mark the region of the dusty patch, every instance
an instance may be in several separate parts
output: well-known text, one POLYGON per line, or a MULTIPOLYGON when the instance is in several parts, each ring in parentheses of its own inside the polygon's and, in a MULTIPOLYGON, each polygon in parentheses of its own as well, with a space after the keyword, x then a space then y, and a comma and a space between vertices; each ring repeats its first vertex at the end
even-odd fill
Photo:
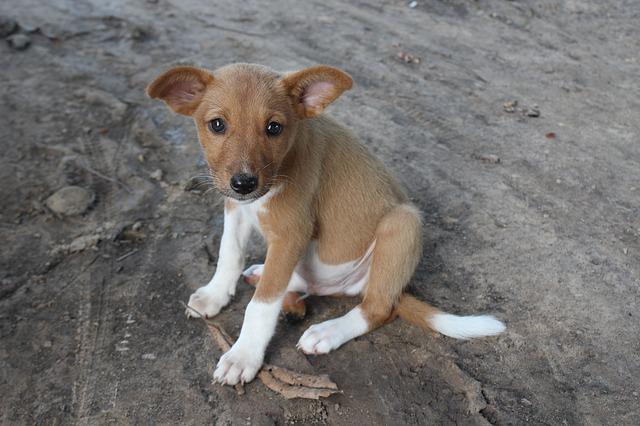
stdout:
MULTIPOLYGON (((591 1, 571 2, 439 1, 356 3, 334 1, 310 2, 218 2, 216 7, 196 1, 36 2, 0 2, 1 69, 0 250, 0 418, 2 423, 176 423, 487 424, 637 424, 639 420, 640 194, 639 165, 637 2, 591 1), (215 267, 222 224, 222 201, 197 182, 203 165, 191 122, 144 98, 143 89, 152 77, 172 64, 189 63, 213 68, 235 61, 252 61, 288 71, 321 62, 345 68, 354 78, 356 87, 328 112, 343 121, 398 175, 425 214, 425 255, 411 286, 415 294, 454 313, 494 312, 507 323, 508 331, 499 338, 459 343, 397 322, 347 344, 329 356, 305 357, 295 351, 295 343, 307 326, 344 313, 355 301, 310 298, 311 311, 300 325, 280 324, 266 361, 309 374, 329 374, 344 393, 319 401, 284 400, 253 382, 244 397, 210 382, 218 351, 200 322, 187 321, 179 302, 208 280, 215 267), (47 197, 68 185, 84 188, 96 195, 86 209, 70 216, 54 215, 46 205, 47 197)), ((235 336, 252 289, 240 283, 238 296, 217 320, 235 336)), ((264 254, 257 241, 246 264, 259 263, 264 254)))

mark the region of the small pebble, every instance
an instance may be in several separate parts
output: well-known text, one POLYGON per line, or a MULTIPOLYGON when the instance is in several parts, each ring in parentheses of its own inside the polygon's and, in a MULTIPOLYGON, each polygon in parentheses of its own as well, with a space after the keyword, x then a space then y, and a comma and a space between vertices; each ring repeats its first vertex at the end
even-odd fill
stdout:
POLYGON ((142 359, 147 360, 154 360, 156 359, 156 355, 152 353, 142 354, 142 359))
POLYGON ((505 112, 510 113, 514 113, 516 110, 518 105, 518 101, 516 100, 511 100, 513 101, 509 101, 503 104, 503 108, 505 112))
POLYGON ((533 405, 532 404, 531 401, 527 400, 529 399, 523 398, 522 398, 520 402, 524 405, 529 406, 533 405))
POLYGON ((158 181, 161 181, 163 177, 163 171, 160 169, 156 169, 155 171, 150 174, 150 177, 158 181))
POLYGON ((410 8, 412 8, 412 9, 417 7, 418 6, 418 2, 414 0, 412 1, 408 4, 409 9, 410 8))
POLYGON ((482 161, 497 164, 501 162, 501 160, 499 156, 492 154, 480 154, 476 155, 476 158, 481 160, 482 161))
POLYGON ((533 106, 526 111, 526 115, 529 117, 539 117, 540 115, 540 111, 538 106, 536 105, 533 106))
POLYGON ((421 60, 421 59, 409 53, 404 51, 401 51, 397 53, 397 58, 402 61, 406 63, 420 64, 421 60))
POLYGON ((27 49, 31 43, 30 39, 27 35, 21 34, 15 34, 10 36, 6 39, 10 47, 16 50, 21 51, 27 49))
POLYGON ((148 34, 146 30, 142 28, 138 27, 137 27, 133 29, 131 33, 131 37, 132 39, 137 41, 141 41, 147 38, 148 34))
POLYGON ((95 194, 90 190, 76 186, 69 186, 61 189, 53 194, 46 200, 46 204, 49 209, 58 214, 66 216, 81 214, 86 211, 95 199, 95 194))
POLYGON ((457 218, 449 217, 450 216, 445 216, 440 219, 440 223, 442 228, 449 231, 455 230, 456 226, 459 222, 457 218))

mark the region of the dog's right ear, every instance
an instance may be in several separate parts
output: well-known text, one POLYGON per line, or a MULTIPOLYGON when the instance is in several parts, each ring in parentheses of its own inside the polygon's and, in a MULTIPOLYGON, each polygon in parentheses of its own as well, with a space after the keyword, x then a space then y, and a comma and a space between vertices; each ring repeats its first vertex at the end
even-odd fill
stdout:
POLYGON ((213 76, 205 70, 193 67, 182 66, 173 68, 167 71, 158 77, 146 87, 146 92, 149 97, 156 99, 162 99, 171 109, 177 113, 189 116, 192 115, 199 105, 208 84, 214 80, 213 76))

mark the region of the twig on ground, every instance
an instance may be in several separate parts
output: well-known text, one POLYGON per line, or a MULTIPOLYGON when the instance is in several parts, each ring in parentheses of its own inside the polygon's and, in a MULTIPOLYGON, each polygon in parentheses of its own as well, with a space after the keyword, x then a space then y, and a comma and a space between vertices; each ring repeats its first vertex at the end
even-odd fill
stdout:
POLYGON ((121 187, 127 191, 127 192, 132 193, 132 191, 130 187, 119 180, 105 175, 85 165, 80 162, 77 162, 76 165, 86 171, 102 179, 106 180, 115 184, 121 187))
MULTIPOLYGON (((305 399, 318 399, 322 397, 328 397, 336 393, 341 393, 336 384, 326 375, 309 375, 296 372, 280 367, 268 364, 264 364, 257 375, 264 385, 273 391, 280 394, 286 399, 302 398, 305 399)), ((223 352, 228 351, 233 343, 233 339, 218 325, 207 319, 195 309, 182 302, 181 303, 184 307, 198 315, 204 321, 212 336, 214 341, 223 352)), ((243 394, 244 390, 240 384, 236 385, 237 394, 243 394)))
MULTIPOLYGON (((212 335, 214 340, 221 350, 225 352, 229 350, 231 346, 230 340, 227 340, 221 331, 219 327, 205 320, 205 322, 209 330, 212 335)), ((234 387, 238 395, 244 395, 245 391, 244 387, 242 383, 237 383, 234 387)))
POLYGON ((119 262, 129 257, 139 251, 138 249, 134 249, 129 252, 124 254, 116 259, 116 262, 119 262))

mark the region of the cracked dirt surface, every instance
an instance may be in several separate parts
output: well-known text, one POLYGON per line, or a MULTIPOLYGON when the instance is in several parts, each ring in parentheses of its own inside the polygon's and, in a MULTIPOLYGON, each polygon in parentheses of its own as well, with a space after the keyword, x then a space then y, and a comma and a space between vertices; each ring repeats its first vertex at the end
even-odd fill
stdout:
MULTIPOLYGON (((0 418, 3 423, 121 423, 252 424, 319 423, 342 424, 638 424, 640 420, 640 298, 640 173, 639 4, 634 0, 509 1, 493 0, 421 0, 414 9, 405 2, 276 1, 266 4, 225 0, 211 4, 194 0, 50 2, 24 1, 0 2, 0 16, 15 19, 31 42, 24 51, 0 42, 0 131, 3 153, 0 162, 0 279, 0 418), (222 202, 215 194, 184 189, 189 178, 202 172, 203 165, 191 123, 144 97, 144 85, 171 64, 189 63, 212 68, 237 61, 256 62, 286 71, 322 62, 340 67, 352 75, 357 85, 328 110, 330 114, 347 124, 399 177, 425 215, 425 254, 411 285, 412 293, 455 313, 493 312, 508 324, 501 337, 462 343, 397 322, 349 343, 329 356, 307 357, 295 352, 294 343, 309 325, 344 313, 356 301, 311 299, 312 311, 302 324, 281 324, 267 354, 267 361, 304 372, 329 374, 345 393, 320 401, 286 401, 254 382, 243 397, 210 382, 218 353, 202 322, 187 320, 180 302, 211 277, 222 227, 222 202), (68 184, 93 190, 95 202, 82 216, 57 217, 44 206, 47 197, 68 184)), ((240 283, 237 297, 218 319, 235 336, 253 289, 240 283)), ((256 240, 247 263, 263 259, 262 244, 256 240)))

